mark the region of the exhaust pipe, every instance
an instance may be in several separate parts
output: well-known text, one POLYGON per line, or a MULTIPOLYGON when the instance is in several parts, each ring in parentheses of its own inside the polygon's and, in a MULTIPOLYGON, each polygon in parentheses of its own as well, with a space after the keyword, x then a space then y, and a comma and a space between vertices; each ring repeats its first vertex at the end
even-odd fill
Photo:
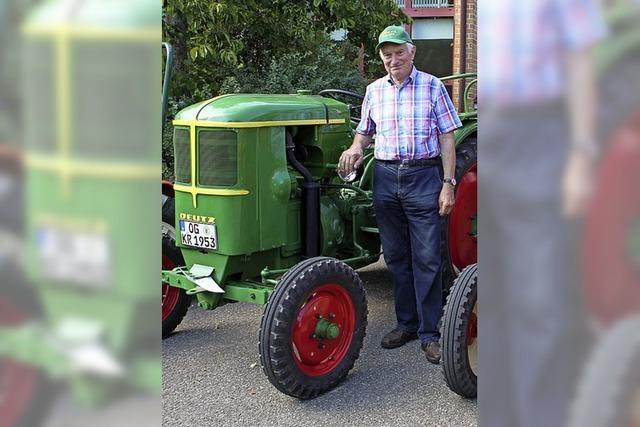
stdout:
POLYGON ((301 218, 303 234, 304 257, 309 258, 320 255, 319 243, 320 227, 319 229, 320 217, 320 187, 318 183, 314 181, 313 177, 309 171, 296 159, 294 153, 295 145, 292 137, 289 132, 286 132, 286 151, 287 159, 291 166, 303 176, 305 181, 302 186, 302 218, 301 218))

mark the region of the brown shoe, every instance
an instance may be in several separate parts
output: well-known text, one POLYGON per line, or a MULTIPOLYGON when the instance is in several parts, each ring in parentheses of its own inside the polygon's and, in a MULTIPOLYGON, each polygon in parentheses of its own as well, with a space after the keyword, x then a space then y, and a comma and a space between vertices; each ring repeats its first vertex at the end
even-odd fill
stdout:
POLYGON ((399 347, 405 344, 410 341, 417 339, 417 332, 410 332, 399 329, 394 329, 394 330, 386 334, 383 338, 381 342, 381 346, 386 349, 391 349, 399 347))
POLYGON ((441 356, 441 350, 440 345, 438 341, 430 341, 426 343, 422 343, 421 348, 425 352, 427 360, 431 363, 435 364, 439 364, 441 356))

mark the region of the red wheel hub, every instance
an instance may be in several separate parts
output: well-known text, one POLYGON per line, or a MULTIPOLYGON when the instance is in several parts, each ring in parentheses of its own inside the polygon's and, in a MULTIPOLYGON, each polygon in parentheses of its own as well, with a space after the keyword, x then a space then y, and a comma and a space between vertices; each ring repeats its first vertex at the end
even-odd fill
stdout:
POLYGON ((469 265, 477 262, 477 233, 476 229, 477 215, 477 162, 464 174, 457 186, 455 206, 449 216, 448 225, 448 243, 450 259, 455 266, 460 270, 469 265))
MULTIPOLYGON (((26 412, 31 401, 32 397, 36 390, 37 373, 37 369, 8 359, 0 359, 0 426, 14 426, 18 421, 26 412)), ((0 299, 0 325, 4 327, 7 326, 16 326, 20 324, 25 320, 23 315, 12 305, 0 299)))
POLYGON ((349 294, 343 287, 336 284, 326 284, 318 287, 314 290, 297 312, 292 329, 292 348, 295 362, 298 368, 306 375, 315 377, 327 374, 340 364, 348 352, 354 333, 356 325, 356 318, 355 307, 349 294), (339 332, 336 337, 332 339, 317 333, 319 323, 327 324, 331 324, 334 331, 336 327, 339 332))
POLYGON ((608 323, 626 314, 640 311, 640 265, 638 261, 637 232, 640 221, 640 195, 634 185, 640 181, 640 112, 636 112, 628 117, 622 126, 618 127, 608 143, 597 177, 594 195, 586 218, 583 248, 583 282, 585 286, 586 300, 590 310, 601 322, 608 323))
MULTIPOLYGON (((172 313, 176 306, 178 302, 180 295, 180 289, 170 286, 163 282, 162 287, 162 319, 163 321, 172 313)), ((162 269, 167 270, 175 268, 176 264, 166 255, 162 255, 162 269)))

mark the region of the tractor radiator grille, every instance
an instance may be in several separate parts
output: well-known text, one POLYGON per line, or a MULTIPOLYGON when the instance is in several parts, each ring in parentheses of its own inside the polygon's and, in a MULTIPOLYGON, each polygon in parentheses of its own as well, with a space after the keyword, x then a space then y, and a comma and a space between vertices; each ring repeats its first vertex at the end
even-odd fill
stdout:
POLYGON ((190 184, 191 182, 191 174, 190 143, 189 129, 176 128, 174 131, 174 152, 175 174, 176 182, 190 184))
MULTIPOLYGON (((22 69, 25 83, 22 87, 24 91, 24 123, 29 125, 23 127, 25 139, 28 148, 43 153, 54 153, 57 149, 56 145, 58 138, 56 123, 56 98, 55 48, 51 40, 37 38, 39 39, 26 39, 24 46, 24 57, 25 65, 22 69)), ((12 99, 8 99, 7 106, 11 106, 12 99)), ((7 119, 13 116, 9 114, 7 119)), ((9 66, 7 70, 13 68, 9 66)))
POLYGON ((235 131, 203 130, 198 133, 198 158, 199 184, 207 186, 231 186, 236 184, 237 180, 237 135, 235 131))

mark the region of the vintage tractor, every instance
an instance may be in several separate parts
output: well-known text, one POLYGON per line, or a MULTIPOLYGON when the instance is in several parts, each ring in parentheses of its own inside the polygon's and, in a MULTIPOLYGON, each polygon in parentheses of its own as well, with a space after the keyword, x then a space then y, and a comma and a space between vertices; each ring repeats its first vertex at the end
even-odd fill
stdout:
POLYGON ((36 419, 54 396, 48 379, 69 387, 75 401, 94 406, 133 390, 159 395, 161 373, 155 304, 157 289, 151 276, 160 254, 157 235, 157 192, 159 175, 158 81, 149 78, 147 69, 159 69, 159 7, 152 1, 100 5, 99 11, 91 2, 50 1, 31 10, 22 26, 22 93, 23 115, 10 125, 24 133, 24 149, 9 160, 0 152, 2 190, 0 239, 3 279, 0 295, 0 426, 37 425, 36 419), (146 220, 133 220, 132 210, 146 220), (16 260, 5 264, 7 255, 16 260))
MULTIPOLYGON (((163 294, 162 299, 163 337, 168 336, 182 320, 193 297, 201 308, 211 310, 231 301, 266 304, 259 332, 260 363, 270 382, 282 392, 300 399, 312 398, 340 383, 354 365, 363 344, 367 319, 367 302, 363 284, 355 269, 379 260, 380 243, 372 201, 373 149, 366 150, 365 162, 351 182, 342 181, 335 172, 339 156, 351 144, 354 135, 353 120, 362 96, 339 90, 327 90, 320 96, 304 91, 287 95, 224 95, 185 108, 174 117, 175 182, 172 191, 165 191, 163 213, 163 294), (352 106, 335 99, 346 95, 352 106)), ((477 113, 465 106, 461 116, 464 126, 456 131, 458 162, 458 202, 443 230, 448 246, 444 252, 449 276, 476 260, 475 223, 476 149, 477 113)), ((473 78, 470 74, 447 78, 473 78)))

